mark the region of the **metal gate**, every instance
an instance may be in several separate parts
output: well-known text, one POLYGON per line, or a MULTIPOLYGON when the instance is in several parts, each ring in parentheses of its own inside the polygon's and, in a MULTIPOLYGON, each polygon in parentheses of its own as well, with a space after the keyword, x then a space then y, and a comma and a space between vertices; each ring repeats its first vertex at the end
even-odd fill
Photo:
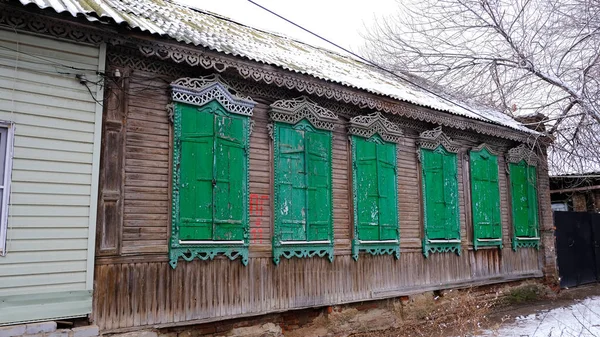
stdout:
POLYGON ((599 281, 600 271, 600 214, 594 213, 572 212, 554 212, 556 243, 556 247, 561 287, 573 287, 585 284, 599 281))

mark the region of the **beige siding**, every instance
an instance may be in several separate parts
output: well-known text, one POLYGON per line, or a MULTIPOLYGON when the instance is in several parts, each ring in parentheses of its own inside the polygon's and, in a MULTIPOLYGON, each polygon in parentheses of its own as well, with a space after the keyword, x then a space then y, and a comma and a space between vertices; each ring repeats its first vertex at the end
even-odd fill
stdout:
POLYGON ((0 324, 11 322, 84 315, 90 312, 93 256, 93 231, 89 226, 95 222, 97 186, 97 164, 100 120, 98 105, 92 96, 101 98, 103 90, 93 83, 88 83, 90 91, 76 78, 76 74, 84 74, 89 81, 96 82, 100 79, 95 72, 103 69, 102 47, 74 44, 0 29, 0 121, 14 122, 15 130, 6 256, 0 258, 0 324), (25 294, 38 300, 25 302, 20 299, 25 294), (52 310, 42 309, 42 304, 57 308, 52 310))

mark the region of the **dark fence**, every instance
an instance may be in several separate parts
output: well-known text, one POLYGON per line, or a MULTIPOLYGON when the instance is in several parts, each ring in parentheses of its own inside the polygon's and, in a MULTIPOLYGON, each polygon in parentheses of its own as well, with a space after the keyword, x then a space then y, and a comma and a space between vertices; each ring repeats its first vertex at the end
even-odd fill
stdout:
POLYGON ((556 229, 556 244, 559 272, 561 279, 561 287, 573 287, 599 281, 600 269, 600 214, 594 213, 572 212, 554 212, 554 218, 556 229))

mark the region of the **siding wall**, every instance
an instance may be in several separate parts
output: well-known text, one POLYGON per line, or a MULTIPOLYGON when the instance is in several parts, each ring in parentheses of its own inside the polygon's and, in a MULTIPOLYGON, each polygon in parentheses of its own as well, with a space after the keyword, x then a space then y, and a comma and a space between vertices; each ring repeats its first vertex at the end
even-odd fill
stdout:
POLYGON ((15 128, 13 165, 7 237, 7 255, 0 258, 0 324, 13 322, 87 315, 91 310, 91 297, 93 270, 95 224, 101 109, 93 100, 92 94, 101 101, 103 92, 95 83, 88 83, 90 91, 75 78, 76 74, 84 74, 90 82, 100 81, 95 71, 103 71, 103 48, 74 44, 0 29, 0 120, 14 122, 15 128))
MULTIPOLYGON (((144 326, 166 326, 183 325, 313 306, 330 305, 396 296, 455 286, 465 286, 542 276, 541 253, 534 249, 511 250, 508 188, 504 156, 499 157, 499 165, 504 249, 484 248, 475 252, 472 247, 472 227, 470 219, 469 174, 465 159, 467 151, 482 141, 461 141, 462 149, 458 156, 461 239, 461 256, 451 253, 434 253, 427 259, 421 254, 422 214, 419 167, 416 141, 417 131, 406 129, 406 136, 398 147, 398 192, 401 257, 361 255, 358 261, 351 259, 352 218, 350 149, 346 126, 350 113, 341 117, 333 132, 332 150, 335 257, 333 264, 324 258, 284 259, 275 267, 272 258, 272 142, 268 133, 268 107, 274 100, 301 96, 291 91, 280 90, 273 94, 264 88, 265 95, 248 94, 257 102, 252 119, 255 123, 250 140, 250 204, 254 207, 250 213, 250 260, 247 266, 219 257, 212 261, 180 261, 174 271, 168 264, 168 241, 170 230, 170 212, 172 129, 165 106, 169 101, 169 83, 179 77, 198 75, 198 68, 178 69, 151 59, 133 59, 133 62, 115 64, 125 76, 118 84, 123 90, 109 87, 106 94, 104 133, 98 230, 98 252, 93 320, 105 332, 125 331, 144 326), (170 69, 161 72, 150 69, 170 69)), ((109 55, 116 63, 128 59, 109 55)), ((539 208, 549 208, 551 204, 542 201, 539 208)))

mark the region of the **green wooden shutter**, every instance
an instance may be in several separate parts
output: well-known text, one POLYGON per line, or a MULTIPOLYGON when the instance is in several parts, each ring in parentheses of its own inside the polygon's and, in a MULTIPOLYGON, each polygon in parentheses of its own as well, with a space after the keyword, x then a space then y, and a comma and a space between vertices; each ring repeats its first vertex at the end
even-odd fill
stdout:
POLYGON ((279 140, 279 150, 277 186, 279 190, 278 197, 279 226, 280 238, 283 241, 304 241, 307 239, 306 232, 307 178, 304 139, 305 131, 301 130, 296 130, 289 126, 279 126, 278 134, 279 140))
POLYGON ((427 221, 426 236, 430 239, 446 239, 446 225, 448 221, 448 214, 446 210, 446 195, 445 188, 449 187, 445 183, 443 161, 443 154, 427 150, 423 150, 423 172, 426 189, 426 215, 427 221))
POLYGON ((511 168, 510 169, 512 199, 513 203, 513 229, 517 237, 525 237, 529 236, 529 221, 530 213, 529 208, 530 204, 529 199, 527 166, 519 164, 510 164, 511 168))
POLYGON ((244 168, 246 151, 245 142, 245 122, 238 116, 215 116, 215 159, 213 188, 214 198, 214 229, 213 240, 242 240, 244 235, 244 223, 243 223, 245 187, 244 181, 246 177, 244 168))
POLYGON ((538 229, 539 225, 538 220, 537 181, 536 168, 532 166, 528 166, 528 208, 529 212, 528 223, 528 236, 533 237, 538 237, 538 229))
MULTIPOLYGON (((242 264, 247 265, 248 261, 249 230, 248 213, 248 176, 249 160, 248 153, 250 126, 251 102, 231 111, 216 100, 198 105, 181 102, 174 89, 173 125, 174 123, 172 182, 172 221, 169 252, 169 264, 175 269, 180 257, 189 262, 194 259, 211 260, 220 254, 232 260, 240 258, 242 264)), ((222 88, 213 90, 227 90, 222 88)))
POLYGON ((355 141, 356 161, 355 168, 357 181, 355 185, 357 192, 357 230, 359 240, 369 241, 392 240, 398 239, 397 203, 396 182, 396 167, 395 144, 380 144, 356 137, 355 141))
POLYGON ((458 202, 457 157, 455 153, 450 153, 440 146, 434 150, 421 149, 421 157, 425 212, 425 236, 423 240, 423 255, 428 256, 429 252, 444 252, 453 251, 460 255, 460 227, 458 219, 459 206, 458 202))
POLYGON ((246 127, 244 117, 221 115, 215 115, 212 109, 200 109, 190 106, 182 106, 182 122, 180 173, 180 210, 179 240, 201 240, 238 241, 244 239, 244 213, 246 189, 246 127))
POLYGON ((354 213, 355 229, 352 250, 354 259, 358 259, 360 250, 376 255, 385 254, 394 254, 397 259, 400 253, 397 240, 399 239, 397 197, 396 144, 385 142, 376 134, 370 140, 357 136, 352 137, 353 165, 354 213))
POLYGON ((480 241, 477 239, 501 239, 502 235, 500 216, 500 199, 498 176, 498 164, 497 157, 490 154, 486 149, 479 151, 471 151, 470 156, 471 192, 475 247, 494 245, 501 246, 502 241, 480 241))
POLYGON ((460 238, 460 228, 457 221, 458 217, 458 190, 457 173, 456 154, 444 153, 442 157, 443 161, 443 185, 445 208, 446 212, 444 228, 445 226, 445 239, 456 239, 460 238))
POLYGON ((523 159, 519 164, 513 163, 509 165, 511 185, 513 224, 513 249, 520 247, 530 247, 539 248, 539 231, 537 183, 536 168, 527 164, 523 159))
POLYGON ((307 185, 308 191, 307 196, 308 230, 308 241, 330 240, 331 210, 331 190, 330 186, 331 174, 330 160, 329 156, 331 145, 331 138, 329 134, 317 132, 305 132, 306 147, 307 185))
POLYGON ((357 204, 355 212, 357 213, 357 232, 359 240, 379 240, 379 200, 377 169, 378 165, 377 154, 377 144, 361 139, 355 137, 356 163, 355 161, 356 177, 357 180, 355 184, 357 191, 356 195, 357 199, 357 204))
POLYGON ((328 256, 331 262, 333 258, 332 198, 331 173, 331 132, 315 130, 306 119, 294 125, 277 122, 274 127, 275 151, 274 157, 275 167, 275 218, 273 242, 274 263, 278 264, 282 255, 287 258, 296 257, 328 256))
POLYGON ((399 238, 398 231, 397 196, 396 161, 396 144, 377 144, 377 170, 378 182, 379 204, 379 219, 380 231, 379 240, 396 240, 399 238))
POLYGON ((212 191, 213 171, 213 146, 214 130, 213 115, 206 113, 200 113, 194 106, 181 106, 181 118, 187 122, 182 124, 181 137, 180 190, 180 207, 179 240, 213 240, 213 195, 212 191))

